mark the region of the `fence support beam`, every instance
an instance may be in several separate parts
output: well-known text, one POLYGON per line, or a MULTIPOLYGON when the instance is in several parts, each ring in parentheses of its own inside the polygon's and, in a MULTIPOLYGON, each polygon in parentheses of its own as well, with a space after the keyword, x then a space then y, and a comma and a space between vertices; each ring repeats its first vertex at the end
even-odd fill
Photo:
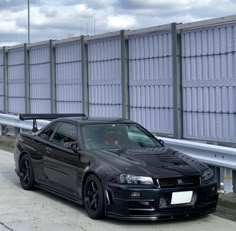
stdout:
POLYGON ((84 36, 81 36, 80 42, 81 46, 81 69, 82 87, 82 103, 83 113, 87 115, 89 115, 89 108, 88 103, 89 99, 88 92, 88 58, 87 43, 85 40, 84 36))
POLYGON ((220 189, 221 185, 220 186, 221 181, 220 176, 220 167, 216 166, 212 166, 211 169, 213 170, 216 182, 217 182, 217 188, 220 189))
POLYGON ((8 113, 8 53, 6 48, 4 45, 3 50, 3 67, 4 83, 4 112, 7 113, 8 113))
POLYGON ((129 79, 128 60, 128 40, 125 34, 125 30, 121 30, 120 34, 121 46, 121 82, 122 106, 122 117, 128 119, 129 119, 129 79))
POLYGON ((181 60, 181 36, 179 32, 176 27, 176 23, 172 23, 171 25, 172 39, 172 61, 173 81, 173 112, 174 132, 174 138, 179 139, 183 138, 183 124, 182 103, 182 81, 181 60))
POLYGON ((236 193, 236 172, 234 169, 233 172, 233 192, 236 193))
POLYGON ((232 176, 233 178, 232 174, 232 170, 228 168, 224 168, 224 189, 225 193, 228 193, 233 192, 233 184, 232 179, 233 181, 232 176))
POLYGON ((26 42, 24 45, 24 63, 25 79, 25 111, 26 113, 30 113, 30 71, 29 67, 30 69, 29 62, 29 53, 26 42))
POLYGON ((50 79, 51 95, 51 113, 56 113, 56 82, 55 59, 55 49, 53 45, 53 40, 49 40, 49 44, 50 60, 50 79))

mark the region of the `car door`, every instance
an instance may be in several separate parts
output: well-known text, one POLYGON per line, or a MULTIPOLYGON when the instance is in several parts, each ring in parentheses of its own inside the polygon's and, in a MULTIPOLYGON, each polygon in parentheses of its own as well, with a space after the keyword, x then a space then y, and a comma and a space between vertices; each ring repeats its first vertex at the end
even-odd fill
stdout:
POLYGON ((50 185, 59 189, 67 193, 75 195, 77 194, 77 173, 79 158, 78 154, 72 150, 65 147, 64 144, 68 142, 78 141, 78 135, 77 128, 76 124, 71 123, 67 122, 62 122, 57 128, 51 137, 49 141, 45 146, 45 152, 43 156, 44 161, 43 162, 43 166, 45 174, 50 185))
POLYGON ((32 157, 34 160, 34 169, 35 181, 39 183, 46 184, 47 182, 47 178, 45 174, 43 166, 44 156, 46 152, 46 147, 49 140, 52 135, 57 127, 59 126, 60 122, 52 122, 41 131, 38 135, 34 137, 34 148, 32 148, 31 153, 32 157))

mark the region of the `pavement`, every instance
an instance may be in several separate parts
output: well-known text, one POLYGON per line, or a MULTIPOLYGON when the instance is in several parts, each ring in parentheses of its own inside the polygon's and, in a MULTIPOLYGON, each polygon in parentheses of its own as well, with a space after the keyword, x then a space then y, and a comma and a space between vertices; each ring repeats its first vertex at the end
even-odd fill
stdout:
POLYGON ((36 189, 32 191, 25 191, 20 186, 19 180, 14 171, 14 162, 12 153, 4 151, 0 151, 0 231, 42 231, 98 231, 116 231, 120 230, 122 231, 133 230, 137 231, 141 230, 150 231, 179 231, 184 229, 194 231, 204 230, 205 231, 229 231, 236 230, 236 222, 213 215, 209 215, 197 218, 178 221, 154 222, 140 222, 122 221, 111 219, 97 220, 93 220, 88 217, 82 207, 53 195, 42 190, 36 189))

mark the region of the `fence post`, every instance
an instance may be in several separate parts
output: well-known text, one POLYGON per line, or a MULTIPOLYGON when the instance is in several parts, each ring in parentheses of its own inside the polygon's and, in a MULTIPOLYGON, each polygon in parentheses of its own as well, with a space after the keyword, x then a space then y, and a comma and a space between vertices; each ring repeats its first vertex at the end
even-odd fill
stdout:
POLYGON ((234 169, 233 172, 233 192, 236 193, 236 172, 234 169))
POLYGON ((174 132, 174 138, 179 139, 183 138, 183 123, 182 102, 182 86, 181 55, 181 36, 179 32, 176 27, 176 23, 172 23, 171 25, 172 41, 172 61, 173 81, 173 112, 174 132))
POLYGON ((233 192, 233 187, 232 174, 232 170, 227 168, 224 168, 224 192, 228 193, 233 192))
POLYGON ((24 45, 24 63, 25 79, 25 111, 26 113, 30 113, 30 71, 29 67, 30 69, 29 62, 29 52, 26 42, 24 45))
POLYGON ((88 92, 88 56, 87 43, 85 40, 84 36, 82 35, 80 40, 81 50, 81 69, 82 87, 82 103, 83 113, 87 115, 89 115, 89 108, 88 103, 89 99, 88 92))
POLYGON ((4 135, 4 129, 3 125, 0 125, 0 136, 4 135))
POLYGON ((57 109, 56 108, 56 74, 55 67, 55 48, 53 44, 53 40, 49 40, 49 44, 50 60, 50 79, 51 95, 51 113, 56 113, 57 109))
POLYGON ((8 52, 5 46, 3 48, 3 67, 4 83, 4 112, 7 113, 8 113, 8 52))
POLYGON ((215 179, 217 183, 217 188, 220 189, 221 185, 220 186, 221 180, 220 167, 216 166, 211 166, 212 171, 213 169, 215 179))
POLYGON ((122 106, 122 117, 124 118, 129 119, 129 78, 128 59, 128 40, 125 34, 125 30, 121 30, 120 34, 121 46, 121 82, 122 106))

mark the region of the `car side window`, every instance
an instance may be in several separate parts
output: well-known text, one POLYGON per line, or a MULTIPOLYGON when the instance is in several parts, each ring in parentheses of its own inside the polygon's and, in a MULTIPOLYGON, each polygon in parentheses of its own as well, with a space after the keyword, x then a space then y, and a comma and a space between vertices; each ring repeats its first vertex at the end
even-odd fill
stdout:
POLYGON ((66 143, 68 142, 72 142, 77 141, 78 137, 77 136, 77 130, 76 126, 70 123, 64 122, 62 122, 60 126, 57 129, 55 133, 51 139, 52 142, 58 144, 62 146, 66 143))
POLYGON ((131 125, 131 126, 128 127, 127 131, 129 140, 133 143, 134 146, 141 147, 153 147, 157 146, 157 142, 150 137, 143 133, 141 133, 139 128, 131 125))
POLYGON ((49 126, 40 133, 39 136, 40 137, 46 140, 49 140, 56 128, 59 124, 59 122, 56 122, 54 123, 50 126, 49 126))

